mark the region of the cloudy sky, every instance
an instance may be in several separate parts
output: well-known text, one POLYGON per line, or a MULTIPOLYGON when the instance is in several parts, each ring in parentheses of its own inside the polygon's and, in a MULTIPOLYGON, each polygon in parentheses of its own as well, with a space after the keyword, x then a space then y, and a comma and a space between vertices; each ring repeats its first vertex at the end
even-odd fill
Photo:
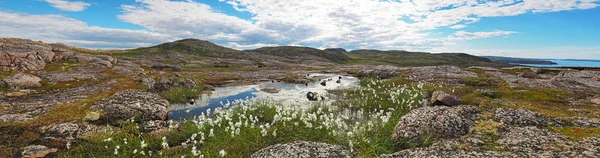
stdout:
POLYGON ((64 43, 81 47, 105 49, 142 47, 185 38, 195 38, 208 40, 221 45, 241 50, 267 46, 292 45, 320 48, 341 47, 351 50, 362 49, 403 50, 437 52, 464 52, 477 55, 494 55, 523 57, 600 59, 600 0, 0 0, 0 37, 12 37, 64 43))

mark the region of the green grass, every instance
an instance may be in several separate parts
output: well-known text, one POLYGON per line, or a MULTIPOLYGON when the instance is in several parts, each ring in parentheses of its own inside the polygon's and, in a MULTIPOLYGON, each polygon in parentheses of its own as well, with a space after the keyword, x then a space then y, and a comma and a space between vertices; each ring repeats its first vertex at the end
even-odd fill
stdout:
POLYGON ((244 105, 236 105, 226 111, 212 112, 209 119, 203 115, 183 122, 180 127, 164 134, 154 135, 143 133, 136 128, 134 123, 121 125, 122 130, 114 134, 87 138, 80 144, 73 145, 71 149, 59 153, 59 157, 137 157, 142 149, 146 155, 150 150, 155 154, 151 157, 167 157, 194 156, 192 152, 193 147, 207 157, 219 157, 219 151, 223 150, 227 153, 226 157, 248 157, 253 153, 265 147, 279 143, 287 143, 301 140, 305 141, 322 142, 340 145, 352 150, 360 157, 375 157, 379 155, 392 153, 405 148, 423 145, 427 143, 401 142, 391 140, 392 133, 398 120, 412 109, 418 107, 423 91, 417 87, 409 85, 396 85, 392 82, 369 80, 362 80, 368 86, 362 90, 346 90, 337 93, 343 93, 349 97, 342 102, 331 104, 323 102, 316 102, 303 108, 302 106, 285 104, 275 101, 254 101, 244 105), (349 108, 356 112, 361 113, 363 117, 359 118, 353 115, 348 115, 340 113, 344 108, 349 108), (162 141, 163 135, 170 148, 163 150, 162 141), (145 148, 141 149, 140 141, 144 141, 149 145, 145 148), (114 150, 118 144, 120 152, 114 156, 114 150), (351 118, 348 120, 338 120, 341 116, 351 118), (111 142, 103 142, 107 138, 112 138, 111 142), (209 135, 212 128, 214 136, 209 135), (126 137, 128 144, 123 143, 126 137), (163 155, 156 155, 161 151, 163 155), (373 93, 373 90, 382 92, 373 93), (182 147, 184 142, 187 147, 182 147), (137 149, 137 154, 132 153, 137 149))
POLYGON ((190 99, 199 97, 203 92, 203 89, 200 87, 196 88, 180 87, 175 87, 168 90, 159 93, 162 97, 170 102, 177 103, 183 103, 189 101, 190 99))
POLYGON ((563 134, 567 136, 571 139, 580 141, 584 139, 589 137, 600 136, 600 128, 589 128, 569 127, 561 127, 563 128, 555 127, 550 127, 550 129, 556 132, 563 134))

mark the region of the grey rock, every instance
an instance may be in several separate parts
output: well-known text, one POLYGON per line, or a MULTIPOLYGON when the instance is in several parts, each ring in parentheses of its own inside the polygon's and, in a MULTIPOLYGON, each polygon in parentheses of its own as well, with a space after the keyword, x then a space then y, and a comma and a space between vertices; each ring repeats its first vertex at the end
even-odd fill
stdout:
POLYGON ((185 80, 184 78, 183 87, 193 88, 197 87, 197 84, 194 80, 186 78, 185 80))
POLYGON ((577 117, 571 117, 567 119, 574 124, 573 125, 578 127, 593 128, 600 128, 600 119, 587 118, 577 117))
POLYGON ((165 120, 168 114, 169 102, 163 99, 163 98, 156 94, 139 90, 126 90, 117 93, 111 96, 94 103, 90 108, 95 111, 100 111, 103 115, 104 119, 111 123, 116 123, 127 120, 135 116, 142 119, 149 120, 165 120))
POLYGON ((530 68, 533 73, 538 74, 542 73, 543 72, 543 68, 531 67, 533 68, 530 68))
POLYGON ((523 109, 498 108, 495 111, 494 119, 495 121, 503 123, 507 125, 522 126, 534 126, 543 127, 548 125, 548 119, 540 114, 529 110, 523 109))
POLYGON ((49 72, 38 75, 41 77, 47 79, 51 82, 63 82, 68 81, 83 80, 92 79, 92 80, 97 78, 95 73, 77 72, 49 72))
POLYGON ((67 144, 75 140, 71 139, 58 138, 52 137, 45 137, 41 139, 40 140, 41 145, 46 146, 51 148, 55 148, 62 149, 66 148, 67 144))
POLYGON ((139 82, 143 85, 141 86, 144 86, 149 89, 154 89, 155 87, 156 81, 151 77, 145 77, 147 78, 142 78, 137 81, 139 82))
POLYGON ((460 104, 460 99, 455 96, 454 96, 442 91, 435 91, 434 93, 433 91, 432 97, 430 103, 435 106, 437 105, 450 106, 456 106, 460 104))
POLYGON ((0 38, 0 70, 5 71, 10 71, 17 70, 21 71, 38 70, 43 69, 48 62, 52 62, 53 58, 55 54, 52 50, 51 46, 42 42, 22 39, 10 38, 0 38))
POLYGON ((420 148, 404 150, 396 153, 391 154, 381 155, 380 158, 434 158, 432 157, 439 158, 506 158, 519 157, 507 152, 485 151, 466 150, 454 147, 455 148, 447 147, 429 147, 425 148, 420 148))
POLYGON ((268 93, 280 93, 278 92, 280 91, 275 88, 270 87, 268 88, 263 88, 260 90, 268 93))
POLYGON ((137 75, 144 74, 144 69, 143 69, 139 67, 133 67, 119 66, 115 66, 111 69, 115 72, 122 75, 127 76, 133 76, 137 75))
POLYGON ((40 84, 41 79, 39 77, 27 74, 21 73, 17 73, 19 74, 16 74, 11 77, 5 79, 1 82, 4 82, 4 86, 11 89, 15 90, 24 89, 28 89, 41 87, 41 82, 40 84))
POLYGON ((215 87, 211 85, 204 85, 203 88, 205 91, 214 91, 215 89, 215 87))
POLYGON ((47 126, 42 128, 46 136, 56 137, 63 138, 75 138, 77 135, 79 130, 79 126, 78 124, 70 123, 61 123, 63 124, 58 124, 47 126))
POLYGON ((45 157, 50 154, 58 151, 58 149, 54 148, 50 148, 45 146, 39 145, 32 145, 24 148, 22 152, 22 157, 27 158, 38 158, 45 157))
POLYGON ((452 107, 442 106, 424 107, 413 110, 399 120, 392 135, 392 139, 399 141, 407 139, 410 141, 417 141, 431 135, 437 136, 439 138, 455 138, 467 134, 469 130, 475 123, 478 118, 479 109, 477 107, 464 105, 452 107))
POLYGON ((113 66, 111 62, 106 60, 104 60, 100 58, 96 58, 91 61, 91 62, 95 64, 99 65, 103 67, 111 67, 113 66))
POLYGON ((528 78, 535 78, 537 77, 537 73, 533 72, 523 72, 518 75, 519 77, 528 78))
POLYGON ((324 100, 324 97, 320 95, 316 92, 311 92, 309 91, 306 95, 307 99, 311 101, 318 101, 319 99, 324 100))
POLYGON ((358 77, 376 77, 382 79, 387 79, 400 76, 403 74, 400 72, 398 72, 392 69, 377 69, 373 70, 363 70, 357 73, 358 77))
POLYGON ((352 153, 341 146, 337 145, 332 145, 324 143, 311 142, 299 141, 294 142, 286 144, 278 144, 267 147, 256 152, 251 155, 252 158, 307 158, 343 158, 352 157, 352 153))
POLYGON ((593 104, 600 105, 600 98, 594 98, 596 99, 592 99, 591 101, 593 104))
POLYGON ((181 67, 173 65, 163 64, 157 64, 149 66, 154 69, 163 71, 167 70, 174 71, 180 71, 182 70, 181 67))
POLYGON ((477 78, 478 76, 476 73, 468 71, 463 71, 460 67, 448 65, 443 65, 439 66, 435 66, 417 67, 412 68, 409 74, 408 75, 408 79, 422 81, 432 81, 441 79, 448 80, 458 80, 464 78, 477 78))

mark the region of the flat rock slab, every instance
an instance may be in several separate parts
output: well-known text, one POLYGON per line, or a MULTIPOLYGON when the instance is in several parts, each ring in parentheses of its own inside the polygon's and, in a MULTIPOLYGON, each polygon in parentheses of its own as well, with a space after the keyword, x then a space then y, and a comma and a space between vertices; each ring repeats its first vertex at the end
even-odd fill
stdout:
POLYGON ((50 148, 45 146, 39 145, 33 145, 24 148, 22 153, 22 157, 27 158, 38 158, 45 157, 50 154, 58 151, 58 149, 54 148, 50 148))
POLYGON ((158 95, 154 93, 147 92, 140 90, 126 90, 117 93, 111 96, 94 103, 90 108, 95 111, 99 111, 104 116, 100 117, 112 123, 117 123, 121 121, 124 121, 133 117, 138 117, 142 119, 149 120, 165 120, 168 114, 169 102, 158 95))
POLYGON ((260 150, 251 155, 252 158, 341 158, 352 157, 351 152, 347 150, 343 147, 338 145, 332 145, 324 143, 311 142, 299 141, 294 142, 286 144, 276 144, 260 150))

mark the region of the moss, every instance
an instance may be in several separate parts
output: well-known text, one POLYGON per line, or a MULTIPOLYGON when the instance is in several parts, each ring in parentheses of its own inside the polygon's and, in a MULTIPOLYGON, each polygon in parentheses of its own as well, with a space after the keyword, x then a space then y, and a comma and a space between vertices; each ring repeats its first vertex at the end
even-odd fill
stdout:
POLYGON ((495 85, 493 84, 497 81, 492 80, 494 79, 486 78, 463 78, 459 80, 459 83, 462 83, 468 86, 474 86, 481 87, 485 87, 495 85))
POLYGON ((563 134, 571 139, 580 141, 586 138, 598 136, 600 136, 600 128, 590 128, 570 127, 565 127, 561 128, 557 127, 550 127, 550 129, 556 132, 563 134))
POLYGON ((469 132, 471 134, 473 134, 485 136, 493 140, 494 138, 499 136, 498 129, 498 128, 504 124, 497 122, 493 120, 479 120, 481 121, 476 121, 476 122, 475 126, 472 127, 469 132))

